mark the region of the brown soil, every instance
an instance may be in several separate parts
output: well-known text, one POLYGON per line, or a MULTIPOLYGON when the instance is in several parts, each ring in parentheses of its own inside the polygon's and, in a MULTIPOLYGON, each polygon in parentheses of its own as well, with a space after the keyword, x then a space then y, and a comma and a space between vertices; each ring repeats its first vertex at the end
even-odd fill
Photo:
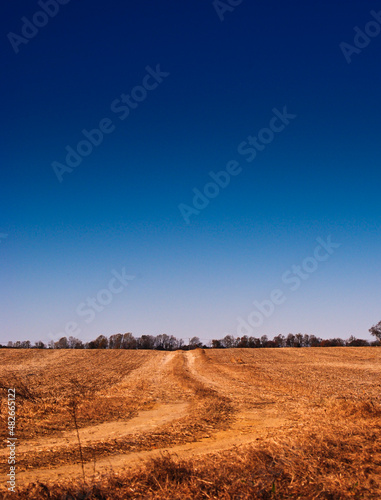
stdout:
MULTIPOLYGON (((38 481, 57 483, 67 478, 81 478, 82 470, 75 419, 77 424, 82 450, 86 478, 101 478, 107 472, 130 468, 141 468, 143 462, 169 452, 179 459, 188 459, 232 449, 237 446, 276 441, 277 437, 296 435, 312 424, 334 425, 339 415, 376 418, 380 400, 381 350, 368 348, 321 348, 317 349, 246 349, 179 351, 173 353, 152 351, 11 351, 0 351, 0 379, 2 387, 16 387, 17 401, 17 487, 38 481)), ((6 442, 7 432, 5 427, 2 431, 1 466, 3 474, 8 471, 6 442)), ((4 415, 6 401, 3 397, 2 410, 4 415)))

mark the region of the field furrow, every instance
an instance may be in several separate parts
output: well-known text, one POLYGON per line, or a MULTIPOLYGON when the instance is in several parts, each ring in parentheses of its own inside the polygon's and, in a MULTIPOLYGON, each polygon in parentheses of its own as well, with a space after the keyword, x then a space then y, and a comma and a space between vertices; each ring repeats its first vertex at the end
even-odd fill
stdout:
MULTIPOLYGON (((102 480, 110 473, 136 474, 152 461, 164 461, 163 454, 170 454, 176 460, 198 465, 200 470, 229 456, 235 456, 235 461, 256 460, 265 449, 269 455, 278 449, 273 471, 282 463, 283 474, 274 473, 279 481, 298 457, 309 469, 310 479, 315 477, 320 466, 331 468, 335 481, 343 481, 347 489, 349 480, 343 479, 357 463, 374 492, 379 491, 381 426, 381 350, 366 348, 312 349, 235 349, 164 352, 160 351, 58 351, 16 350, 0 352, 0 384, 3 389, 1 408, 3 416, 6 411, 6 388, 16 387, 17 482, 19 488, 28 488, 29 483, 39 481, 58 485, 68 478, 102 480), (326 447, 331 447, 332 463, 329 458, 322 459, 326 447), (309 447, 311 442, 320 451, 316 457, 309 447)), ((2 426, 1 471, 4 477, 8 469, 7 427, 2 426)))

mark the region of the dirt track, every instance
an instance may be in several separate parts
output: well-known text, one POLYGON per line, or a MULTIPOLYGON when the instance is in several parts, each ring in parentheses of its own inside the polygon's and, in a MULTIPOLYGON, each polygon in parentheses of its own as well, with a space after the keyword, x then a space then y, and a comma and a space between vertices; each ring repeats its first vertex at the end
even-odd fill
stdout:
MULTIPOLYGON (((111 469, 139 466, 141 461, 167 451, 185 457, 219 451, 264 439, 269 439, 282 429, 290 431, 301 425, 322 398, 336 398, 339 386, 340 397, 351 396, 375 389, 380 378, 380 350, 347 351, 345 362, 341 362, 340 350, 319 349, 247 350, 153 352, 113 351, 7 352, 2 359, 2 376, 5 383, 12 384, 8 369, 18 355, 23 359, 12 376, 14 385, 30 382, 35 400, 19 397, 17 411, 18 416, 17 479, 19 485, 37 480, 55 481, 82 475, 77 436, 70 411, 70 401, 76 401, 76 412, 87 477, 97 476, 111 469), (323 362, 325 366, 324 377, 321 368, 323 362)), ((0 451, 3 473, 7 469, 5 457, 8 452, 4 445, 0 451)))

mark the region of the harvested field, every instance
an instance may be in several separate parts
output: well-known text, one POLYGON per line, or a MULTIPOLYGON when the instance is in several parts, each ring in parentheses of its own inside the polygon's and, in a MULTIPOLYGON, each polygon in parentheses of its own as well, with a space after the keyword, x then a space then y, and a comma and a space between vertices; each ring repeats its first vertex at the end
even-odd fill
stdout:
MULTIPOLYGON (((0 430, 2 439, 1 458, 3 498, 296 498, 304 499, 381 498, 381 348, 339 348, 197 350, 184 352, 92 350, 0 350, 0 382, 2 388, 16 387, 17 493, 6 493, 6 475, 9 470, 6 417, 0 430)), ((1 415, 6 416, 6 390, 2 390, 1 415)))

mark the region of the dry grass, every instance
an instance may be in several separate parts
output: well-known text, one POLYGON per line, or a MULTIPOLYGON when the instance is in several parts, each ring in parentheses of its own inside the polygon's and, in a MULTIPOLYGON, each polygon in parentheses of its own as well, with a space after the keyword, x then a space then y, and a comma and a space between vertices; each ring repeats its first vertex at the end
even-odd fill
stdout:
MULTIPOLYGON (((23 425, 18 430, 19 441, 38 440, 47 434, 59 436, 74 425, 66 409, 73 397, 79 398, 78 417, 79 434, 94 422, 114 422, 131 419, 145 409, 168 403, 187 402, 187 413, 148 432, 135 432, 122 438, 107 436, 83 448, 84 462, 99 461, 103 456, 111 460, 115 453, 131 458, 138 452, 148 453, 144 465, 134 464, 132 469, 116 468, 112 474, 100 468, 94 478, 87 476, 85 482, 78 477, 66 483, 56 479, 46 484, 23 481, 11 498, 92 498, 105 499, 144 498, 301 499, 381 499, 381 348, 362 348, 270 349, 235 349, 169 353, 146 351, 92 351, 30 352, 8 351, 1 358, 1 387, 11 383, 10 376, 26 394, 18 402, 17 414, 23 425), (247 444, 206 455, 209 441, 214 445, 228 435, 238 438, 243 435, 247 444), (203 454, 190 454, 186 443, 204 444, 203 454), (280 424, 260 427, 272 419, 280 424), (153 450, 161 450, 163 456, 151 455, 153 450), (109 407, 103 406, 104 399, 111 399, 109 407), (29 373, 34 373, 34 383, 30 383, 29 373), (249 427, 243 427, 247 424, 248 414, 252 420, 249 427), (39 425, 44 431, 31 430, 39 425)), ((78 446, 59 448, 43 454, 28 449, 18 457, 18 471, 30 469, 29 477, 42 466, 78 463, 78 475, 81 469, 78 446)))

